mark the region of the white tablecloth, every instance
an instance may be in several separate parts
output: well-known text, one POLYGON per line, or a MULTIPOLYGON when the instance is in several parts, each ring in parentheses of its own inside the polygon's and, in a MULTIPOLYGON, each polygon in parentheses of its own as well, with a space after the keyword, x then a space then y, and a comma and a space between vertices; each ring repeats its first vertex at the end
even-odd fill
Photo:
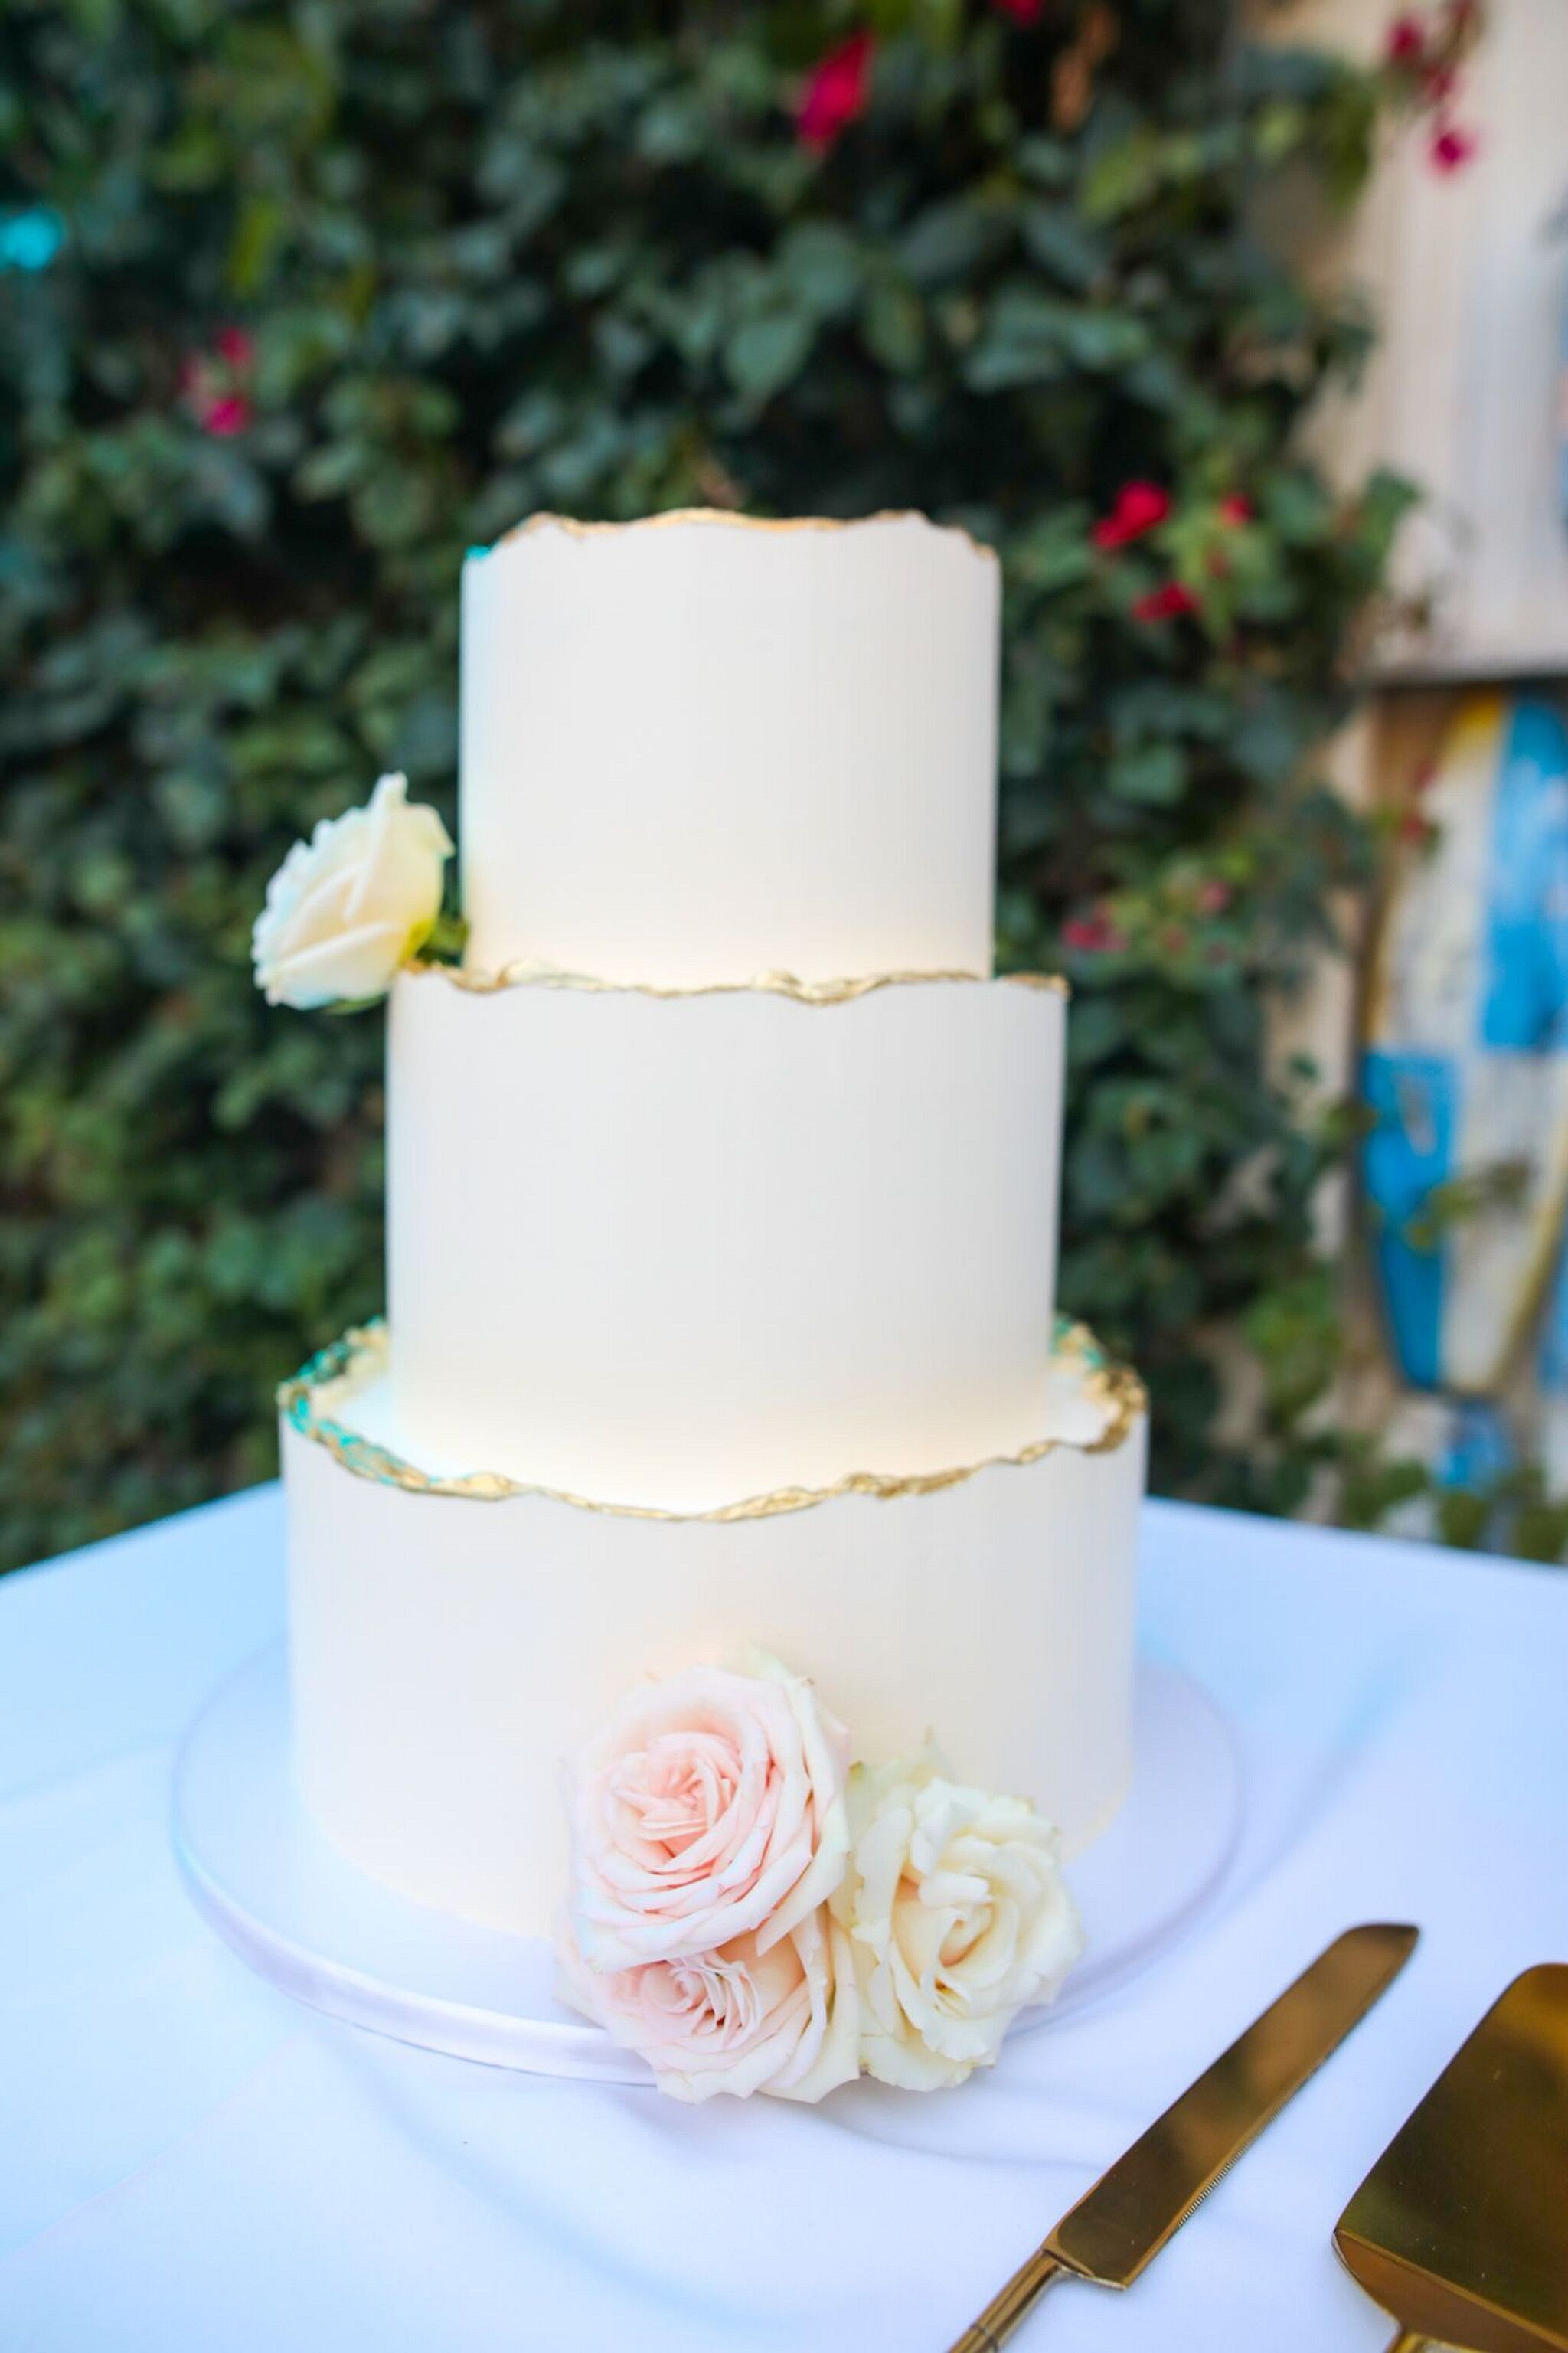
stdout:
POLYGON ((1404 1977, 1124 2298, 1068 2281, 1051 2290, 1019 2346, 1305 2352, 1381 2348, 1388 2332, 1332 2259, 1329 2230, 1362 2173, 1489 2001, 1521 1968, 1568 1955, 1568 1576, 1169 1505, 1145 1519, 1144 1642, 1205 1680, 1239 1729, 1247 1781, 1246 1832, 1230 1880, 1196 1928, 1153 1969, 1100 2005, 1009 2047, 994 2075, 925 2099, 859 2085, 814 2112, 763 2101, 689 2109, 648 2093, 530 2079, 408 2050, 310 2014, 251 1978, 191 1911, 170 1859, 167 1792, 176 1736, 215 1682, 280 1626, 279 1502, 265 1489, 0 1583, 0 2348, 26 2353, 489 2353, 538 2345, 663 2353, 940 2353, 1060 2211, 1335 1931, 1362 1917, 1411 1918, 1426 1933, 1404 1977))

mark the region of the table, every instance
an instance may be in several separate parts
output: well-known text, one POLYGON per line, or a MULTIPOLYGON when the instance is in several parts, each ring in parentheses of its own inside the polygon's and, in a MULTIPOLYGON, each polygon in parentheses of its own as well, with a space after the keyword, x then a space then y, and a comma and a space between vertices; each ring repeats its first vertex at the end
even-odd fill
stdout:
POLYGON ((1205 1680, 1239 1729, 1247 1789, 1244 1839, 1225 1887, 1198 1926, 1145 1978, 1007 2051, 994 2074, 923 2099, 863 2084, 813 2112, 764 2101, 686 2108, 652 2094, 526 2078, 403 2048, 302 2010, 248 1975, 189 1907, 170 1858, 170 1761, 181 1729, 215 1682, 280 1627, 280 1502, 267 1487, 0 1582, 0 2347, 45 2353, 489 2353, 541 2346, 658 2353, 939 2353, 1061 2210, 1332 1933, 1361 1917, 1411 1918, 1426 1933, 1405 1975, 1126 2297, 1064 2282, 1016 2341, 1068 2353, 1196 2347, 1297 2353, 1382 2348, 1388 2331, 1331 2256, 1329 2228, 1368 2164, 1505 1981, 1532 1961, 1568 1957, 1568 1575, 1158 1503, 1145 1514, 1143 1642, 1205 1680))

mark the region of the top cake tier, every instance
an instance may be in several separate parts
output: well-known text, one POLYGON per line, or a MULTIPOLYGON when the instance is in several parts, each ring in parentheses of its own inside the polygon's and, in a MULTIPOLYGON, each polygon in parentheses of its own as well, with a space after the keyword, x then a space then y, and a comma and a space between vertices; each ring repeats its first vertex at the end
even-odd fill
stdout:
POLYGON ((964 534, 907 513, 852 522, 765 522, 694 512, 618 527, 537 517, 465 565, 462 599, 461 836, 469 966, 490 973, 530 962, 618 981, 687 988, 784 972, 811 982, 900 971, 990 974, 993 939, 999 580, 996 559, 964 534))

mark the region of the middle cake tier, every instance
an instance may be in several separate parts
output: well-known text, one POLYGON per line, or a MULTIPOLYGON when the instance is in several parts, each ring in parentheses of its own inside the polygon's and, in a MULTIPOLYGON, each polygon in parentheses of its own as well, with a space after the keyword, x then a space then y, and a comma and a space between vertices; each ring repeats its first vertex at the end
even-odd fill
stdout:
POLYGON ((399 1424, 444 1471, 486 1468, 596 1501, 686 1511, 868 1472, 927 1472, 1018 1451, 1037 1435, 1047 1386, 1053 1322, 1065 992, 1056 980, 920 977, 805 989, 783 982, 669 994, 548 976, 487 983, 431 966, 398 977, 388 1034, 388 1293, 399 1424))

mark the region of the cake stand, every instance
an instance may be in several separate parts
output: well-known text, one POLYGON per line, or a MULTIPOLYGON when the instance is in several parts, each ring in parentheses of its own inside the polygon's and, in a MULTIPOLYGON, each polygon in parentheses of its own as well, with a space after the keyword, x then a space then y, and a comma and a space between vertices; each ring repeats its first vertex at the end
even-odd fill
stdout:
MULTIPOLYGON (((287 1657, 281 1641, 256 1655, 218 1689, 187 1732, 176 1765, 174 1837, 180 1867, 200 1912, 252 1968, 298 2000, 365 2029, 465 2059, 538 2073, 618 2084, 652 2083, 645 2064, 554 2000, 549 1944, 458 1920, 401 1897, 359 1872, 313 1827, 294 1790, 290 1771, 287 1657)), ((1240 1821, 1240 1782, 1230 1730, 1201 1687, 1173 1666, 1143 1659, 1138 1663, 1134 1779, 1128 1798, 1109 1831, 1067 1869, 1088 1931, 1088 1949, 1053 2007, 1023 2016, 1013 2031, 1026 2031, 1101 1996, 1144 1968, 1190 1925, 1217 1887, 1234 1847, 1240 1821)))

